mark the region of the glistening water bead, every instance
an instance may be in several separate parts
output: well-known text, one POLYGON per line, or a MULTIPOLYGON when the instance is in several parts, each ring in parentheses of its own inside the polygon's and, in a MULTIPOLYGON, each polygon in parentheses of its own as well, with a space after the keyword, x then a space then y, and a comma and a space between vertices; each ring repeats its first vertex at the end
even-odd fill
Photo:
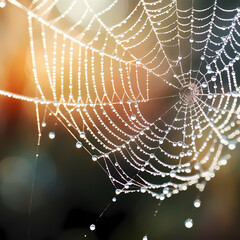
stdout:
POLYGON ((49 138, 52 139, 56 138, 55 137, 55 133, 54 132, 50 132, 49 134, 49 138))
POLYGON ((78 141, 76 144, 76 148, 81 148, 82 147, 82 143, 78 141))
POLYGON ((202 88, 206 88, 208 86, 207 82, 203 82, 202 84, 202 88))
POLYGON ((93 231, 95 230, 96 226, 93 224, 90 225, 90 230, 93 231))
POLYGON ((131 120, 134 120, 132 121, 136 120, 136 115, 132 114, 134 115, 131 115, 131 120))
POLYGON ((86 136, 85 132, 81 132, 80 134, 80 138, 85 138, 86 136))
POLYGON ((196 199, 193 204, 194 204, 194 207, 199 208, 201 205, 201 201, 198 199, 196 199))
POLYGON ((192 228, 193 224, 193 220, 190 218, 189 218, 185 220, 185 224, 184 222, 186 228, 192 228))
POLYGON ((144 236, 142 240, 148 240, 148 237, 146 236, 144 236))

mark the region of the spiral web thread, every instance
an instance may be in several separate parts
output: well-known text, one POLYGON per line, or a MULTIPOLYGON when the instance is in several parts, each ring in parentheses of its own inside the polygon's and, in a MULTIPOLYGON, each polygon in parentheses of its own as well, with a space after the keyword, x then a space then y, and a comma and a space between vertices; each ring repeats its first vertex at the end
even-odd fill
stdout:
POLYGON ((84 148, 108 175, 116 190, 116 194, 134 192, 148 193, 160 200, 187 189, 191 185, 195 185, 200 191, 204 191, 205 183, 215 176, 215 171, 225 164, 230 157, 228 149, 233 150, 240 141, 239 71, 240 47, 240 28, 239 24, 240 8, 232 9, 223 9, 215 0, 204 8, 197 6, 197 1, 189 1, 189 6, 181 6, 181 1, 160 0, 156 1, 148 0, 135 1, 126 17, 117 23, 107 17, 119 7, 120 0, 107 1, 108 5, 100 11, 95 10, 93 1, 67 1, 68 6, 60 12, 58 4, 64 0, 33 0, 31 6, 27 7, 14 0, 8 0, 28 13, 30 43, 34 77, 38 95, 36 99, 2 91, 0 94, 36 103, 39 138, 45 124, 45 114, 42 120, 39 108, 43 106, 61 122, 77 142, 75 146, 84 148), (75 20, 68 18, 76 7, 83 10, 75 20), (157 117, 151 117, 145 108, 159 113, 157 117), (157 101, 161 104, 151 110, 151 104, 157 101), (161 90, 159 95, 155 90, 156 85, 161 90), (45 71, 39 71, 40 66, 44 65, 45 71), (41 52, 36 57, 36 49, 41 52), (165 88, 167 93, 161 93, 165 88))

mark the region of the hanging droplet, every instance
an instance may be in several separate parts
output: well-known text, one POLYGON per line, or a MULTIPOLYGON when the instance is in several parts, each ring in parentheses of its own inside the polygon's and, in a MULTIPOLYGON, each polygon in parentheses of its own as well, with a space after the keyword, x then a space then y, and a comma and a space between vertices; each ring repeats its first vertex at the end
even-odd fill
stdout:
POLYGON ((159 144, 163 144, 164 140, 162 139, 160 139, 159 142, 159 144))
POLYGON ((214 83, 217 79, 217 78, 215 75, 211 77, 211 79, 214 83))
POLYGON ((80 138, 85 138, 86 136, 85 132, 81 132, 80 134, 80 138))
POLYGON ((115 192, 116 195, 119 195, 121 193, 121 189, 116 189, 115 192))
POLYGON ((117 199, 115 198, 117 197, 113 197, 112 200, 112 202, 116 202, 117 199))
POLYGON ((202 85, 203 88, 206 88, 208 86, 207 82, 203 82, 202 85))
POLYGON ((144 236, 142 240, 148 240, 148 237, 146 236, 144 236))
POLYGON ((142 192, 140 193, 144 193, 148 190, 147 189, 146 187, 141 187, 140 191, 142 192))
POLYGON ((193 43, 194 42, 193 38, 190 38, 189 41, 191 43, 193 43))
POLYGON ((185 220, 185 227, 188 228, 192 228, 193 224, 193 222, 191 218, 189 218, 185 220))
POLYGON ((81 148, 82 147, 82 143, 78 141, 76 144, 77 149, 78 148, 81 148))
POLYGON ((96 155, 93 155, 92 158, 93 161, 97 161, 97 159, 98 159, 96 155))
POLYGON ((192 156, 192 150, 188 150, 187 153, 188 156, 192 156))
POLYGON ((137 64, 140 64, 141 62, 140 58, 139 60, 138 58, 136 61, 137 64))
POLYGON ((182 157, 180 158, 184 157, 185 153, 184 155, 184 152, 180 152, 179 157, 182 157))
POLYGON ((199 170, 201 165, 199 163, 195 163, 194 165, 194 169, 197 170, 199 170))
POLYGON ((49 134, 49 138, 52 139, 56 138, 55 137, 55 133, 54 132, 50 132, 49 134))
POLYGON ((46 122, 42 122, 41 126, 42 124, 42 127, 46 127, 46 122))
POLYGON ((6 0, 0 0, 0 8, 4 8, 5 7, 7 3, 6 0))
POLYGON ((208 63, 206 66, 207 71, 208 70, 212 69, 211 68, 211 67, 208 63))
POLYGON ((136 115, 132 114, 134 115, 131 115, 131 120, 134 120, 132 121, 136 120, 136 115))
POLYGON ((150 156, 151 159, 155 158, 155 154, 153 153, 151 153, 150 156))
POLYGON ((201 56, 201 60, 204 60, 205 58, 205 56, 201 56))
POLYGON ((171 170, 170 173, 170 177, 172 178, 176 177, 176 172, 173 170, 171 170))
POLYGON ((193 207, 199 208, 201 205, 201 201, 198 199, 196 199, 193 204, 195 206, 193 207))
POLYGON ((236 148, 236 144, 233 142, 229 142, 228 145, 229 150, 234 150, 236 148))
POLYGON ((90 225, 90 230, 93 231, 95 230, 96 226, 93 224, 90 225))

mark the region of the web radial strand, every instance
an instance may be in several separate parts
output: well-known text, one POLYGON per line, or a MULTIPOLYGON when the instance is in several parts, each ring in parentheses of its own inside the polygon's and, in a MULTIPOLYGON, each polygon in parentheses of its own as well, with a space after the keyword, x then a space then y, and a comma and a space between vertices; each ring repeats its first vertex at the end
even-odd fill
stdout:
MULTIPOLYGON (((35 101, 38 109, 43 105, 59 120, 76 140, 81 142, 92 158, 100 164, 117 190, 116 193, 145 192, 161 200, 195 185, 201 191, 205 188, 205 183, 215 176, 215 172, 230 158, 227 149, 233 150, 240 141, 240 100, 239 75, 240 43, 239 8, 225 9, 215 0, 204 6, 197 5, 195 0, 188 4, 178 1, 160 1, 142 0, 131 3, 125 13, 119 14, 118 8, 124 9, 123 0, 101 1, 96 5, 93 0, 75 1, 46 0, 33 1, 30 9, 13 0, 9 1, 28 13, 30 43, 34 78, 38 93, 37 99, 27 99, 27 101, 35 101)), ((41 113, 37 118, 39 123, 41 117, 41 113)), ((21 98, 18 94, 11 97, 21 98)))

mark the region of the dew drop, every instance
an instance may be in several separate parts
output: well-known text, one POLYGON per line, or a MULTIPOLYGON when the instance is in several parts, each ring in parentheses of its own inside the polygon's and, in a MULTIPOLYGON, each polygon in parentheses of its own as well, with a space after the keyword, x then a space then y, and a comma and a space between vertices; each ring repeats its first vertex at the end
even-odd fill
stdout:
POLYGON ((144 236, 142 240, 148 240, 148 237, 146 236, 144 236))
POLYGON ((191 218, 189 218, 185 220, 185 227, 188 228, 192 228, 193 224, 193 222, 191 218))
POLYGON ((96 225, 92 224, 90 226, 90 230, 93 231, 94 231, 96 227, 94 226, 96 225))
POLYGON ((170 177, 173 178, 176 176, 176 172, 173 170, 171 171, 170 172, 170 177))
POLYGON ((160 139, 159 142, 159 144, 162 144, 164 140, 162 139, 160 139))
POLYGON ((86 136, 85 132, 81 132, 80 134, 80 138, 85 138, 86 136))
POLYGON ((203 82, 202 85, 203 88, 206 88, 208 86, 207 82, 203 82))
POLYGON ((42 122, 42 127, 46 127, 46 122, 42 122))
POLYGON ((195 206, 193 207, 199 208, 201 205, 201 201, 198 199, 196 199, 193 204, 195 206))
POLYGON ((206 68, 207 70, 211 70, 211 66, 208 64, 207 63, 206 68))
POLYGON ((55 137, 55 133, 54 132, 50 132, 49 134, 49 138, 52 139, 56 138, 55 137))
POLYGON ((77 149, 78 148, 81 148, 82 147, 82 143, 78 141, 76 144, 77 149))
POLYGON ((194 165, 194 169, 197 170, 201 169, 200 168, 200 164, 199 163, 195 163, 194 165))
POLYGON ((150 159, 151 157, 152 159, 155 158, 155 154, 153 153, 151 153, 150 155, 150 159))
POLYGON ((228 145, 229 150, 234 150, 236 148, 236 144, 233 142, 229 142, 228 145))
POLYGON ((217 79, 217 78, 215 75, 211 77, 211 79, 214 83, 217 79))
POLYGON ((96 155, 93 155, 92 158, 93 161, 97 161, 97 159, 98 159, 96 155))
POLYGON ((184 157, 185 153, 184 155, 184 152, 180 152, 179 157, 184 157))
POLYGON ((213 94, 209 93, 208 95, 208 99, 212 99, 213 98, 213 94))
POLYGON ((136 120, 136 115, 132 114, 134 115, 131 115, 131 120, 136 120))
POLYGON ((118 195, 122 192, 121 191, 120 189, 116 189, 115 192, 116 195, 118 195))
POLYGON ((117 201, 116 197, 113 197, 112 200, 112 202, 116 202, 117 201))

